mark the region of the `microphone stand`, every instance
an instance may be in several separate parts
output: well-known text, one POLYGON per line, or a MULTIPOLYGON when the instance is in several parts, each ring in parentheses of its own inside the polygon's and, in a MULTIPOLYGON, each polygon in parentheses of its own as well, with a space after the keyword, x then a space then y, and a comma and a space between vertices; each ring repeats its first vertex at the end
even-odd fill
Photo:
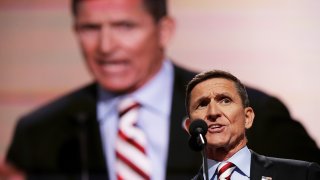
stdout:
POLYGON ((88 146, 87 141, 87 137, 86 126, 87 118, 86 114, 81 113, 77 113, 79 114, 76 114, 76 119, 79 126, 79 130, 80 130, 79 134, 80 148, 81 169, 81 180, 89 180, 88 163, 88 154, 87 156, 88 151, 87 146, 88 146))
POLYGON ((201 144, 202 148, 202 151, 201 151, 203 159, 203 164, 204 170, 203 170, 205 175, 205 179, 208 180, 209 180, 208 175, 208 165, 207 158, 206 149, 205 147, 206 143, 203 136, 201 135, 203 134, 199 134, 201 144))

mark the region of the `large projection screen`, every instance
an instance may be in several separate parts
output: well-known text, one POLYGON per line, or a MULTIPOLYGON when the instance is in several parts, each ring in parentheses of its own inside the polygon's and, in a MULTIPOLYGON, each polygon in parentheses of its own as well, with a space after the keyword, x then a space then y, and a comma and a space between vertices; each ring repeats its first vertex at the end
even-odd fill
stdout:
MULTIPOLYGON (((279 98, 286 104, 294 118, 301 122, 320 146, 320 123, 318 114, 320 99, 320 35, 320 1, 316 0, 262 0, 258 1, 250 0, 233 1, 229 0, 169 0, 170 12, 176 19, 177 27, 176 33, 167 50, 167 54, 178 64, 196 71, 215 69, 221 69, 229 71, 237 76, 248 85, 255 87, 279 98)), ((92 80, 85 66, 76 40, 72 30, 72 21, 68 0, 0 0, 0 7, 0 138, 0 159, 4 156, 11 138, 16 121, 21 116, 61 95, 81 86, 92 80)))

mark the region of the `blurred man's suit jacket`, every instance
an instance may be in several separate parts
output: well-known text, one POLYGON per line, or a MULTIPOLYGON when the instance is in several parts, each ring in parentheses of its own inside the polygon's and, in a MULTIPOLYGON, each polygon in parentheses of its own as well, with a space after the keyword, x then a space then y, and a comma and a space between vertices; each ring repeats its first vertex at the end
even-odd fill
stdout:
MULTIPOLYGON (((108 176, 105 159, 103 151, 99 129, 99 125, 96 119, 97 85, 94 83, 69 94, 53 102, 22 118, 18 123, 6 159, 23 170, 36 175, 78 175, 81 170, 85 170, 84 174, 88 171, 90 175, 104 178, 108 176)), ((248 133, 249 147, 255 151, 267 155, 314 161, 320 162, 320 152, 315 143, 309 136, 301 124, 291 119, 288 111, 284 105, 278 100, 259 91, 248 87, 247 91, 256 115, 253 127, 248 133)), ((197 172, 198 168, 201 163, 201 155, 190 150, 188 146, 188 135, 182 128, 182 121, 186 116, 186 112, 184 103, 186 83, 194 77, 195 73, 183 69, 176 66, 174 68, 174 89, 171 118, 169 147, 167 165, 167 179, 191 179, 197 172)))

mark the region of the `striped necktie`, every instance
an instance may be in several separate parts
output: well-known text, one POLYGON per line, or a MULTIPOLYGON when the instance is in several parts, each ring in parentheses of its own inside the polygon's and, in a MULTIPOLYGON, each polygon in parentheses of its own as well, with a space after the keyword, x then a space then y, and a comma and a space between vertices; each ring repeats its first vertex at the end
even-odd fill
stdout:
POLYGON ((125 99, 120 102, 119 107, 119 120, 118 135, 115 148, 116 156, 116 175, 118 180, 131 180, 150 179, 151 169, 150 163, 145 151, 146 143, 146 138, 144 133, 137 125, 138 111, 141 105, 131 99, 125 99))
POLYGON ((218 180, 230 180, 230 178, 232 174, 232 173, 236 167, 233 163, 229 162, 222 162, 218 167, 217 172, 218 180))

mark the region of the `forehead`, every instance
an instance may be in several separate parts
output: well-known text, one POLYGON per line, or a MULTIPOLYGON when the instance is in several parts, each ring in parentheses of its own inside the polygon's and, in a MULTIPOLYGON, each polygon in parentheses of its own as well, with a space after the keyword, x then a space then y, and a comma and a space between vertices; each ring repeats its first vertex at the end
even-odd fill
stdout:
POLYGON ((78 16, 79 17, 86 16, 90 16, 87 14, 106 14, 110 15, 114 14, 135 13, 140 12, 147 13, 147 11, 143 3, 143 0, 80 0, 80 1, 77 6, 78 16))
POLYGON ((212 78, 201 82, 194 87, 191 93, 192 96, 197 96, 195 97, 202 96, 207 96, 211 94, 230 93, 228 94, 238 95, 237 90, 234 82, 228 79, 220 78, 212 78))
POLYGON ((78 5, 82 6, 84 5, 90 8, 93 8, 97 10, 110 9, 126 9, 137 6, 142 6, 143 4, 143 0, 79 0, 78 5))

